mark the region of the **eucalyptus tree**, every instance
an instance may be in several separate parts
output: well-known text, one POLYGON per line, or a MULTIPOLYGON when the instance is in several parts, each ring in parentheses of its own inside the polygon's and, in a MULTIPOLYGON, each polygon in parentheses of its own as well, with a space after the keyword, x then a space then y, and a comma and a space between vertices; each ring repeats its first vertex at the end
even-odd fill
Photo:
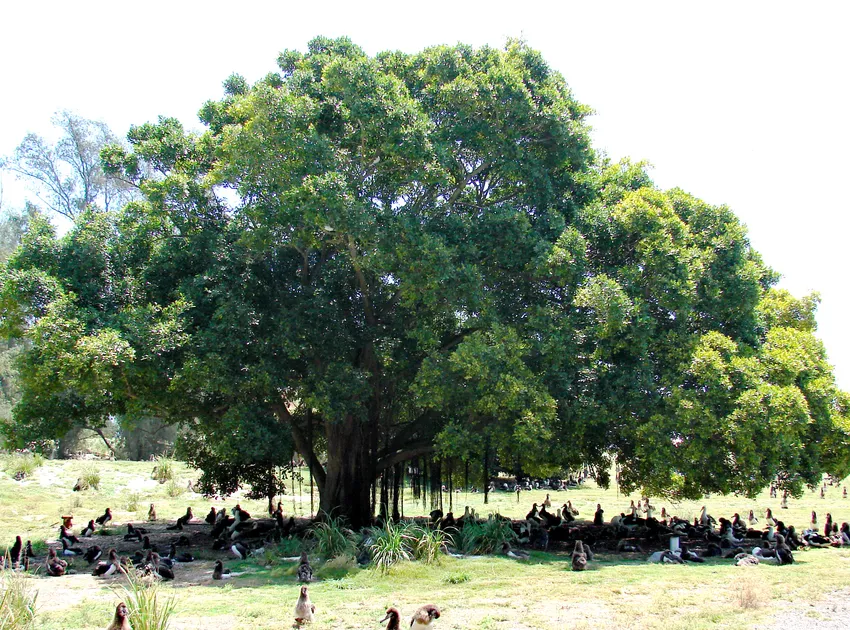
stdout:
POLYGON ((0 161, 0 166, 30 185, 44 210, 55 213, 73 221, 89 206, 96 206, 106 210, 118 208, 132 197, 134 190, 128 183, 105 173, 100 160, 100 152, 105 146, 117 143, 117 138, 104 122, 87 119, 65 109, 53 115, 52 123, 60 132, 60 138, 54 143, 36 133, 27 133, 12 155, 0 161))

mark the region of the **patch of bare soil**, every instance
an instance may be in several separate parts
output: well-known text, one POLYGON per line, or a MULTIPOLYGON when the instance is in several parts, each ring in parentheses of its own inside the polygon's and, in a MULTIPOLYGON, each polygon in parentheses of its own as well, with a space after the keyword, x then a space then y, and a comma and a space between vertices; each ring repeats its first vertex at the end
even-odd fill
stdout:
POLYGON ((776 614, 771 622, 765 626, 761 626, 756 630, 773 630, 777 628, 804 628, 808 630, 845 630, 850 627, 850 587, 829 594, 823 599, 818 601, 787 608, 776 614))

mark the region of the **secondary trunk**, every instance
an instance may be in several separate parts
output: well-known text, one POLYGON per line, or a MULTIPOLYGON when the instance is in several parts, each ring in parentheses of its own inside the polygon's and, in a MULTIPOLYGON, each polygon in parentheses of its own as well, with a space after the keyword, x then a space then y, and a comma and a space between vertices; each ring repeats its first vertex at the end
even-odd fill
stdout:
POLYGON ((326 423, 326 432, 328 455, 324 487, 321 496, 320 507, 327 514, 346 516, 352 528, 357 529, 370 524, 372 518, 370 495, 371 484, 370 473, 372 469, 369 452, 369 437, 368 424, 349 417, 342 421, 326 423))

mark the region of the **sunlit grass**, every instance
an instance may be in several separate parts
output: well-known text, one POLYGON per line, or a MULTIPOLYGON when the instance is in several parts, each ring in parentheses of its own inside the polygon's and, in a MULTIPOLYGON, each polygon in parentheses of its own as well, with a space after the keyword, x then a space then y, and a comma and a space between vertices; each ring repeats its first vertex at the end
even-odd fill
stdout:
MULTIPOLYGON (((589 571, 579 574, 570 571, 567 555, 535 552, 527 563, 496 556, 463 561, 440 554, 440 562, 402 561, 385 577, 377 568, 358 569, 350 552, 325 563, 312 547, 309 554, 317 581, 310 585, 310 596, 318 608, 313 630, 375 628, 390 604, 401 608, 403 628, 418 605, 436 602, 443 611, 437 630, 468 628, 594 628, 613 625, 661 629, 769 626, 781 602, 805 602, 850 585, 850 549, 816 550, 794 554, 798 562, 788 567, 761 566, 746 570, 716 559, 703 565, 678 567, 646 564, 645 558, 600 553, 589 571)), ((0 551, 13 543, 15 534, 33 540, 37 554, 44 554, 43 540, 55 540, 59 517, 72 511, 76 530, 111 506, 115 522, 109 528, 120 534, 127 520, 144 520, 148 505, 155 502, 160 522, 173 522, 190 504, 198 516, 206 513, 211 505, 231 507, 237 503, 259 518, 266 514, 266 502, 249 500, 243 492, 224 500, 209 500, 188 491, 174 498, 151 475, 155 462, 96 462, 101 475, 99 489, 72 493, 81 463, 48 461, 21 482, 0 473, 0 551), (141 514, 127 509, 131 493, 136 493, 141 514)), ((176 583, 160 586, 162 594, 176 598, 172 629, 202 628, 220 630, 290 628, 299 586, 295 581, 295 564, 279 558, 297 555, 304 543, 294 538, 283 542, 272 562, 225 560, 231 569, 248 573, 216 585, 200 566, 191 580, 178 567, 176 583)), ((35 578, 39 592, 36 628, 93 630, 107 628, 117 602, 116 584, 90 577, 82 560, 73 562, 78 574, 59 579, 35 578)), ((789 503, 789 510, 779 510, 779 499, 770 499, 766 492, 751 500, 740 497, 709 497, 705 502, 714 516, 745 515, 752 507, 761 519, 769 505, 779 517, 801 529, 809 522, 812 508, 817 510, 821 522, 829 511, 839 523, 850 518, 850 500, 843 500, 840 487, 828 486, 824 500, 815 491, 789 503)), ((542 503, 546 491, 522 492, 519 504, 514 493, 494 492, 487 507, 480 493, 457 493, 452 496, 455 515, 460 516, 468 504, 483 517, 494 511, 510 517, 523 517, 533 502, 542 503)), ((591 519, 597 503, 603 504, 606 520, 624 510, 637 495, 626 496, 590 485, 550 494, 554 510, 569 499, 580 511, 579 519, 591 519)), ((302 496, 282 496, 285 514, 309 515, 309 491, 305 484, 302 496)), ((652 499, 658 513, 662 507, 689 519, 698 514, 702 502, 674 504, 652 499)), ((173 479, 184 489, 198 474, 175 462, 173 479)), ((404 508, 406 516, 428 514, 430 505, 412 501, 407 490, 404 508)), ((202 547, 194 554, 209 559, 217 555, 202 547)), ((448 511, 448 495, 443 496, 443 510, 448 511)), ((207 573, 213 568, 210 560, 205 560, 207 573)))

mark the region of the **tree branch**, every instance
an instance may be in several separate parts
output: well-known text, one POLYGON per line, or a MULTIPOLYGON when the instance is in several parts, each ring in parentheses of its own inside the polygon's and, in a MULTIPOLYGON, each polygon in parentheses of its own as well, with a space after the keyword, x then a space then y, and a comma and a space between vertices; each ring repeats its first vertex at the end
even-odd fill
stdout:
POLYGON ((409 445, 406 449, 393 452, 387 454, 376 462, 376 472, 379 472, 395 465, 395 464, 404 462, 419 456, 435 452, 436 448, 432 442, 422 442, 415 445, 409 445))
POLYGON ((450 205, 454 203, 472 179, 488 168, 492 166, 493 162, 489 160, 484 162, 467 175, 462 183, 454 191, 447 201, 450 205))
POLYGON ((354 270, 361 290, 365 316, 368 324, 373 328, 376 324, 376 319, 369 298, 368 284, 367 283, 361 267, 357 259, 357 251, 353 240, 349 235, 348 242, 348 248, 354 270))
POLYGON ((324 491, 326 476, 326 472, 311 448, 309 438, 295 420, 284 403, 272 403, 272 409, 279 420, 287 423, 291 430, 296 449, 301 454, 306 457, 314 478, 318 487, 320 494, 324 491))
POLYGON ((100 437, 110 452, 113 458, 115 457, 115 450, 108 440, 104 434, 102 429, 100 428, 89 427, 93 432, 100 436, 100 437))

